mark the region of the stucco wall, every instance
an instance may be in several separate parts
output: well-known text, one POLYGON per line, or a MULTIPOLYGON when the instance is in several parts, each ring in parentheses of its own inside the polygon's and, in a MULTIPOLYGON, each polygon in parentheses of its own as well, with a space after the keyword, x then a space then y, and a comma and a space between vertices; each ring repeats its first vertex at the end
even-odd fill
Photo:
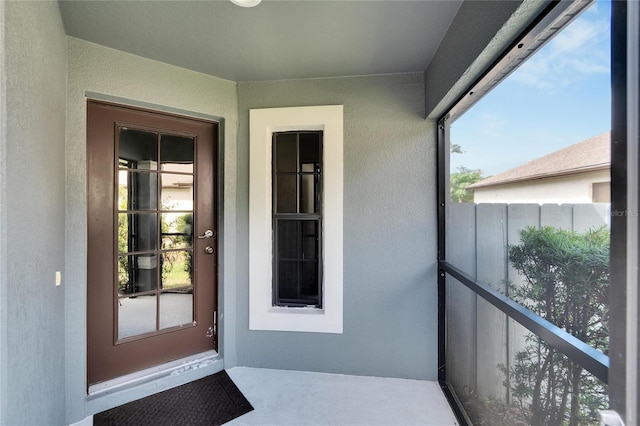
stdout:
POLYGON ((0 366, 1 400, 0 425, 38 424, 57 425, 65 423, 65 377, 64 372, 65 306, 64 293, 67 282, 64 269, 65 130, 66 40, 57 2, 2 2, 3 24, 0 28, 3 44, 1 68, 2 82, 2 134, 0 162, 1 183, 0 192, 0 238, 2 245, 0 256, 0 312, 0 366), (62 271, 63 285, 55 287, 55 271, 62 271))
POLYGON ((610 182, 610 171, 599 171, 596 172, 542 179, 531 181, 507 184, 498 186, 478 188, 474 190, 474 203, 556 203, 560 204, 567 203, 592 203, 592 184, 596 182, 610 182))
POLYGON ((437 328, 435 175, 435 123, 424 120, 424 88, 421 74, 400 75, 247 83, 238 84, 239 119, 238 150, 238 205, 237 348, 238 364, 245 366, 436 380, 437 328), (344 104, 344 334, 249 331, 248 304, 248 256, 250 240, 248 224, 249 109, 260 108, 344 104))
MULTIPOLYGON (((224 118, 224 218, 221 240, 224 250, 220 271, 225 290, 232 289, 235 281, 235 207, 237 103, 235 83, 144 58, 73 38, 68 38, 67 149, 67 261, 67 359, 66 366, 68 381, 68 422, 78 421, 89 414, 141 396, 177 382, 172 378, 165 381, 85 403, 86 385, 86 236, 87 223, 86 198, 86 92, 99 93, 117 101, 122 98, 134 104, 143 104, 155 109, 181 110, 224 118)), ((234 311, 224 313, 225 334, 221 341, 226 359, 233 365, 234 351, 233 341, 234 311)), ((224 291, 221 295, 224 299, 222 307, 235 304, 235 291, 224 291)))

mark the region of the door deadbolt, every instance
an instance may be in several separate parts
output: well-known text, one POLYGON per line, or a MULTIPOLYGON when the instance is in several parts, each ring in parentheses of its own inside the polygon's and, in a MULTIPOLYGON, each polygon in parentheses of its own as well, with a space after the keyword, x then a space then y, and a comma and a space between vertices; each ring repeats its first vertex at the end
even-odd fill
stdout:
POLYGON ((204 249, 207 254, 213 254, 214 252, 214 248, 212 246, 208 246, 204 249))

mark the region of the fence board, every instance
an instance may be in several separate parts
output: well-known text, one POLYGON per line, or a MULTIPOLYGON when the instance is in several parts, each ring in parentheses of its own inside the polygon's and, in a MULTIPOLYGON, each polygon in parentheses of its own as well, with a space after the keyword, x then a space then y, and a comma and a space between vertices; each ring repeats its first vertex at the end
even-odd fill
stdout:
POLYGON ((540 225, 541 227, 550 226, 560 229, 569 230, 573 230, 573 206, 566 204, 561 205, 555 204, 544 204, 541 206, 540 225))
POLYGON ((610 204, 598 203, 600 204, 577 204, 573 206, 573 219, 574 225, 573 230, 577 232, 584 232, 590 229, 598 228, 604 225, 610 226, 610 204))
MULTIPOLYGON (((538 204, 510 204, 507 211, 508 217, 507 225, 508 229, 507 233, 509 246, 521 244, 519 233, 524 229, 531 226, 539 229, 541 220, 541 206, 538 204)), ((507 350, 508 366, 509 370, 515 363, 515 355, 526 347, 526 336, 530 333, 527 329, 511 318, 508 318, 507 325, 507 350)), ((521 287, 525 282, 524 277, 514 268, 510 264, 507 257, 507 277, 512 286, 521 287)), ((508 388, 507 391, 510 400, 510 391, 508 388)))
MULTIPOLYGON (((447 300, 451 301, 447 306, 447 379, 453 386, 457 394, 462 395, 470 389, 476 390, 476 301, 477 297, 474 292, 462 285, 455 279, 447 277, 447 300)), ((447 234, 447 258, 465 272, 475 277, 476 271, 476 252, 475 205, 471 203, 456 203, 451 206, 449 222, 455 224, 447 234)))
MULTIPOLYGON (((505 315, 483 299, 478 298, 477 307, 477 389, 479 394, 484 397, 491 397, 501 401, 506 401, 507 395, 506 390, 503 385, 504 377, 498 369, 498 365, 507 365, 507 319, 505 315)), ((505 281, 506 277, 507 209, 507 204, 480 204, 476 206, 477 242, 477 277, 479 281, 489 284, 492 288, 502 291, 506 290, 505 281)))

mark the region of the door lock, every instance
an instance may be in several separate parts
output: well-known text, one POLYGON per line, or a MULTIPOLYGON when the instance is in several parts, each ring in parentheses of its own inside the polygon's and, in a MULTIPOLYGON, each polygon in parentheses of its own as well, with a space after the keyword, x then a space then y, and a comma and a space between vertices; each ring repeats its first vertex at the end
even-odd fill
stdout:
POLYGON ((204 249, 207 254, 213 254, 214 252, 214 248, 212 246, 208 246, 204 249))

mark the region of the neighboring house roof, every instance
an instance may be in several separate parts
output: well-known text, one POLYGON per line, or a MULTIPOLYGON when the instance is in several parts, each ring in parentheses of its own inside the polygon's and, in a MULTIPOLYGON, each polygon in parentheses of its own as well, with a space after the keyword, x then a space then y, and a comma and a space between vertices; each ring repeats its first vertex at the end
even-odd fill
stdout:
POLYGON ((607 169, 610 168, 610 146, 611 132, 607 131, 599 135, 538 158, 502 173, 493 176, 466 187, 470 189, 474 189, 499 185, 539 179, 607 169))

